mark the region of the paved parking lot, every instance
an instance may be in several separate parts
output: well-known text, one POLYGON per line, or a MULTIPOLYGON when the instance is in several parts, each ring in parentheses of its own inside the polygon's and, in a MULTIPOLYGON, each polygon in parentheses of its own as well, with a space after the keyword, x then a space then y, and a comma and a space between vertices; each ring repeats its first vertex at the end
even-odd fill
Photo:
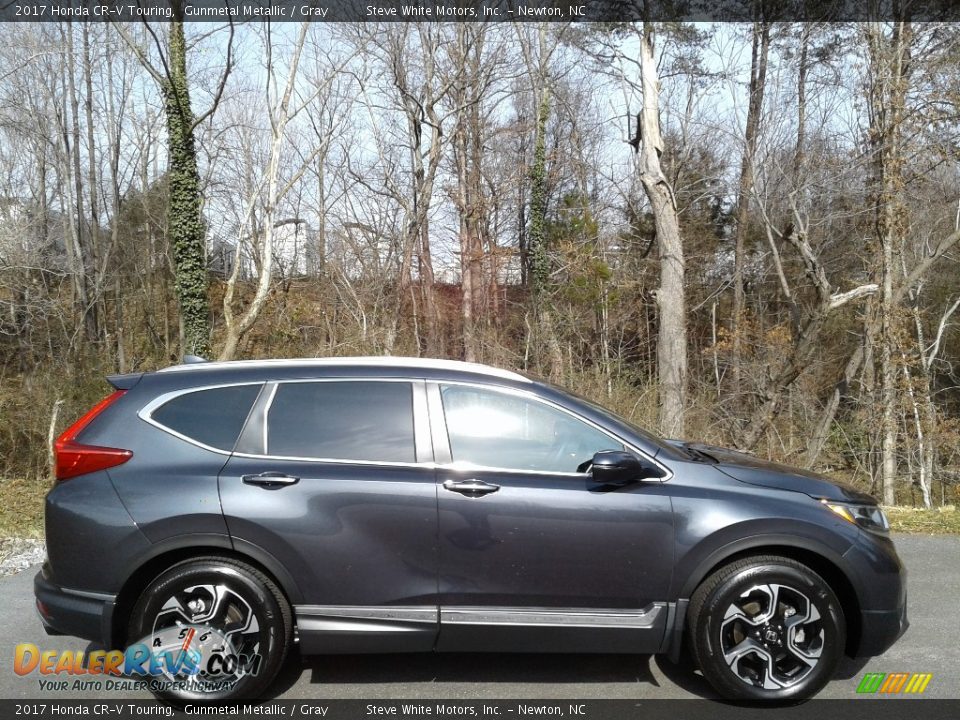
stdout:
MULTIPOLYGON (((653 699, 714 697, 707 683, 689 668, 673 666, 664 658, 636 655, 579 655, 427 654, 419 655, 333 656, 291 660, 271 692, 278 698, 433 699, 548 699, 598 698, 653 699)), ((849 660, 819 697, 854 698, 857 682, 864 672, 933 672, 933 677, 924 697, 960 699, 960 537, 898 536, 896 542, 909 571, 909 610, 911 629, 886 655, 859 664, 849 660)), ((0 580, 0 602, 6 611, 0 634, 0 698, 149 697, 144 693, 121 691, 109 693, 78 693, 70 690, 41 692, 36 676, 19 677, 12 671, 14 648, 20 642, 32 642, 45 649, 85 650, 88 643, 72 638, 46 636, 33 608, 32 581, 35 568, 0 580)))

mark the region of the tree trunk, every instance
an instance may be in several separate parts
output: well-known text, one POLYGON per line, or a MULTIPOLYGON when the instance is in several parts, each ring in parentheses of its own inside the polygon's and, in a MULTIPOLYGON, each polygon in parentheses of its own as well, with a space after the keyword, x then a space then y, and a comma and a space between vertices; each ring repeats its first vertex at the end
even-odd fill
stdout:
MULTIPOLYGON (((269 108, 271 123, 271 146, 265 178, 266 190, 262 234, 262 240, 259 246, 261 261, 256 291, 248 307, 239 318, 235 317, 232 305, 240 263, 241 236, 237 238, 237 253, 234 268, 227 283, 223 300, 225 335, 224 345, 218 357, 219 361, 234 359, 240 341, 256 322, 266 305, 272 287, 274 254, 274 235, 277 224, 277 208, 290 184, 281 188, 279 172, 286 127, 290 117, 290 107, 300 60, 306 37, 309 23, 303 22, 294 45, 283 93, 276 106, 269 108)), ((256 193, 248 199, 251 217, 258 199, 256 193)), ((268 73, 272 73, 272 68, 268 68, 268 73)), ((305 169, 305 164, 299 172, 305 169)))
POLYGON ((84 100, 86 124, 88 163, 88 186, 90 221, 90 262, 89 273, 92 297, 90 300, 94 328, 98 341, 104 331, 102 320, 102 273, 103 251, 101 246, 100 229, 100 218, 98 198, 98 183, 96 149, 94 130, 92 63, 90 50, 89 23, 82 23, 83 72, 86 96, 84 100))
POLYGON ((530 227, 528 237, 530 271, 529 280, 534 300, 538 302, 548 286, 550 273, 546 233, 547 191, 546 166, 546 129, 550 108, 550 95, 549 86, 544 83, 537 107, 535 129, 534 154, 530 177, 531 181, 530 204, 530 227))
POLYGON ((327 196, 326 190, 325 157, 321 157, 317 159, 318 197, 318 224, 314 250, 315 258, 314 271, 320 278, 324 277, 326 270, 327 238, 326 234, 327 196))
POLYGON ((884 504, 894 505, 897 474, 897 370, 893 356, 898 343, 894 276, 900 263, 895 256, 906 232, 906 209, 901 199, 903 192, 903 158, 902 136, 909 71, 909 51, 912 35, 909 23, 896 21, 889 38, 878 23, 869 23, 866 30, 870 60, 871 82, 868 95, 870 106, 870 143, 874 159, 874 189, 876 201, 875 231, 879 248, 879 261, 881 278, 880 327, 881 476, 884 504))
POLYGON ((769 51, 771 22, 754 22, 752 30, 752 47, 748 110, 746 122, 744 150, 742 155, 736 214, 734 286, 734 297, 732 317, 732 373, 733 390, 738 401, 743 394, 741 367, 742 363, 745 303, 744 268, 746 257, 746 242, 749 226, 750 197, 754 184, 754 156, 756 151, 766 78, 766 71, 769 51))
POLYGON ((90 280, 94 265, 89 245, 84 238, 84 231, 87 224, 84 209, 83 179, 81 171, 79 101, 75 82, 76 68, 72 23, 68 21, 66 30, 67 44, 67 77, 70 111, 71 128, 69 132, 70 141, 66 143, 68 150, 68 160, 72 161, 72 173, 74 201, 71 209, 75 217, 72 230, 75 247, 76 261, 74 272, 78 274, 76 283, 78 308, 86 339, 90 343, 95 343, 99 335, 98 322, 95 310, 95 303, 90 280))
POLYGON ((169 27, 169 75, 163 87, 168 135, 169 201, 167 218, 175 271, 175 290, 180 308, 183 330, 183 353, 207 356, 210 351, 209 307, 207 294, 208 284, 205 256, 205 225, 202 215, 202 198, 195 145, 194 118, 189 95, 182 5, 175 3, 174 18, 169 27))
POLYGON ((810 23, 803 23, 801 31, 799 62, 797 84, 797 131, 793 171, 795 187, 799 186, 805 163, 806 139, 806 122, 807 114, 806 91, 807 78, 810 66, 809 55, 809 48, 814 25, 810 23))
POLYGON ((907 392, 911 405, 917 442, 918 464, 918 470, 917 483, 920 487, 924 507, 931 508, 930 482, 927 459, 929 452, 929 439, 924 429, 924 420, 920 405, 920 401, 907 360, 905 353, 900 353, 904 362, 903 369, 907 392))
POLYGON ((477 30, 467 25, 458 30, 459 59, 464 77, 454 97, 460 108, 457 114, 457 125, 454 135, 454 155, 456 167, 456 204, 459 216, 460 261, 461 273, 461 303, 463 358, 467 361, 476 361, 479 356, 478 313, 486 287, 483 281, 483 268, 482 219, 486 211, 482 185, 481 154, 484 126, 481 114, 481 102, 484 89, 482 62, 484 29, 477 30))
POLYGON ((659 118, 659 88, 653 49, 652 25, 645 22, 640 39, 640 52, 643 101, 640 124, 640 178, 653 212, 660 263, 660 283, 656 295, 660 321, 657 354, 660 411, 659 420, 661 432, 670 437, 682 437, 685 432, 687 365, 687 336, 684 285, 685 261, 674 196, 661 167, 662 142, 659 118))

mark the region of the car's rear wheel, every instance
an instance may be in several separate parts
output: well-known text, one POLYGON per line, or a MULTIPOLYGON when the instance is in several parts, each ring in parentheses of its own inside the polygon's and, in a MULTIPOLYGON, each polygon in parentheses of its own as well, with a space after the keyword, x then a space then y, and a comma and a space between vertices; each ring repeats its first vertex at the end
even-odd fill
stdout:
POLYGON ((812 697, 831 679, 842 657, 846 639, 844 618, 839 600, 827 582, 807 566, 788 558, 776 556, 759 556, 736 561, 720 569, 704 581, 692 596, 688 612, 688 625, 691 650, 704 676, 721 695, 727 699, 783 701, 812 697))
POLYGON ((292 644, 292 619, 289 605, 276 584, 259 570, 237 560, 215 557, 202 557, 180 563, 163 572, 147 586, 132 609, 128 629, 128 643, 134 644, 145 659, 141 666, 150 673, 145 678, 156 696, 179 702, 219 701, 258 697, 275 678, 292 644))

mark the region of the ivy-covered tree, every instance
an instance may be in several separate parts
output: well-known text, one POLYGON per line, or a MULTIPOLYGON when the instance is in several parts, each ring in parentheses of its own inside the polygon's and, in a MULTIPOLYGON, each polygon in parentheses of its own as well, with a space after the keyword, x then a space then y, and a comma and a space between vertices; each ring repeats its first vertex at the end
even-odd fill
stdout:
POLYGON ((546 289, 549 281, 549 262, 547 250, 546 223, 547 206, 546 129, 550 106, 549 86, 544 85, 537 110, 533 164, 531 170, 530 226, 529 230, 530 262, 529 274, 532 292, 535 302, 539 300, 546 289))
POLYGON ((195 119, 191 108, 186 65, 186 51, 181 6, 175 4, 176 20, 169 25, 169 73, 162 84, 168 133, 169 177, 168 231, 175 267, 175 289, 181 311, 184 352, 205 356, 210 350, 208 287, 205 254, 206 229, 201 210, 202 198, 194 134, 195 119))
POLYGON ((199 116, 193 112, 189 90, 184 29, 184 0, 175 0, 172 4, 173 17, 169 25, 167 52, 159 69, 150 61, 146 53, 119 22, 113 26, 159 86, 163 95, 168 136, 168 180, 169 184, 168 235, 174 261, 175 279, 174 284, 183 327, 182 352, 206 356, 210 351, 210 318, 205 246, 206 228, 202 213, 203 198, 197 162, 194 130, 216 111, 233 65, 234 26, 230 21, 226 49, 225 66, 211 106, 199 116))

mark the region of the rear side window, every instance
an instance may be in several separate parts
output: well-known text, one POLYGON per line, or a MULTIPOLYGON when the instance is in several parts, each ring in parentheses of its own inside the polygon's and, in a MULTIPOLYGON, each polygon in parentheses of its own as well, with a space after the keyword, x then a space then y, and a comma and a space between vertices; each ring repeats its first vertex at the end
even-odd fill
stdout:
POLYGON ((217 449, 231 451, 235 445, 252 406, 261 388, 261 384, 233 386, 201 390, 180 395, 154 410, 151 416, 154 421, 192 440, 217 449))
POLYGON ((268 455, 352 461, 415 462, 412 387, 406 382, 362 381, 334 381, 306 383, 279 383, 268 414, 266 451, 268 455))

